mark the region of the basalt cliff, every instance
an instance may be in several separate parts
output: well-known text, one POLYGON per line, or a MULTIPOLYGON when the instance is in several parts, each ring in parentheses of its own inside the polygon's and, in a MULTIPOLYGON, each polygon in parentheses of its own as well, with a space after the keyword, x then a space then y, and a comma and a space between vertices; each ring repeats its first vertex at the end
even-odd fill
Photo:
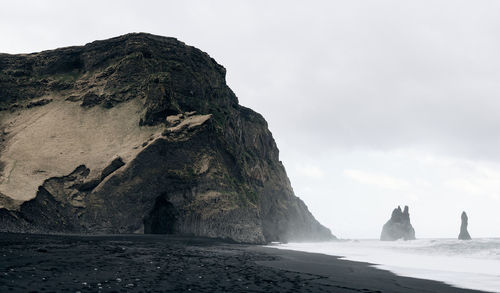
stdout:
POLYGON ((252 110, 239 105, 237 97, 225 83, 225 69, 207 54, 176 39, 142 34, 130 34, 77 47, 70 47, 30 54, 0 54, 0 231, 48 233, 162 233, 224 238, 240 242, 259 243, 274 241, 327 240, 334 238, 329 230, 316 221, 305 205, 294 193, 278 155, 278 149, 263 117, 252 110))

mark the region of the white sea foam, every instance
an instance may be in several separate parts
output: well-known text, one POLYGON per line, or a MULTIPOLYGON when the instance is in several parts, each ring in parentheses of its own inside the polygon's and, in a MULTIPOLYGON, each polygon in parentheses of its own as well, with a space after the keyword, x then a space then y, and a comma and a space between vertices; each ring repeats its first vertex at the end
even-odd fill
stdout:
POLYGON ((373 264, 378 268, 391 271, 397 275, 418 278, 441 281, 456 287, 495 292, 500 292, 500 239, 495 237, 490 239, 477 239, 469 241, 462 241, 450 239, 423 239, 412 241, 383 242, 376 240, 359 240, 317 243, 291 243, 272 246, 277 248, 319 253, 340 256, 348 260, 368 262, 373 264))

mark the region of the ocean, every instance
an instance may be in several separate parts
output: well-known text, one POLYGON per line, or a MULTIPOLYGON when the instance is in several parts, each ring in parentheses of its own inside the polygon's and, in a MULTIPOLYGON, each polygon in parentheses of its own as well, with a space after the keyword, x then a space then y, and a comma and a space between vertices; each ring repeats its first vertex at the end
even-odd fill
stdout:
POLYGON ((333 242, 313 243, 293 243, 272 245, 272 247, 283 249, 295 250, 339 256, 346 260, 359 261, 371 263, 377 268, 390 271, 400 276, 404 276, 425 279, 440 281, 456 287, 480 290, 492 292, 500 292, 500 238, 483 238, 469 241, 463 241, 452 239, 422 239, 411 241, 405 241, 385 242, 377 240, 345 240, 333 242))

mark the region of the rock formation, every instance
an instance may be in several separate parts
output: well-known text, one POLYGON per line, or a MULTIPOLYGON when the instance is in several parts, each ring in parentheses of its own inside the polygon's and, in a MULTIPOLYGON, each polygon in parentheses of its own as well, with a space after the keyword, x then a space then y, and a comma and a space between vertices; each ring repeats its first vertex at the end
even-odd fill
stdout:
POLYGON ((409 210, 408 206, 404 206, 404 212, 401 209, 399 205, 398 208, 394 209, 391 216, 390 220, 385 224, 384 224, 380 238, 380 240, 385 241, 392 241, 401 239, 406 240, 415 240, 415 231, 410 222, 409 210))
POLYGON ((302 201, 295 196, 278 154, 278 149, 263 117, 259 114, 238 104, 238 99, 225 82, 225 69, 207 54, 175 39, 140 33, 126 35, 77 47, 71 47, 37 53, 16 55, 0 54, 0 231, 53 233, 166 233, 225 238, 241 242, 262 243, 271 241, 328 240, 334 238, 329 230, 317 222, 302 201))
POLYGON ((460 232, 458 238, 460 240, 471 240, 471 237, 467 229, 468 225, 468 217, 465 211, 463 211, 461 215, 461 223, 460 232))

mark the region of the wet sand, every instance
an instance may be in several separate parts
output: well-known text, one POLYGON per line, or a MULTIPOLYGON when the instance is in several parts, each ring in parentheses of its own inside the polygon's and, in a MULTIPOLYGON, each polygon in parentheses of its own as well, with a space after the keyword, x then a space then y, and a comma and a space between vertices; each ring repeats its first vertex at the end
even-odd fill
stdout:
POLYGON ((454 288, 438 282, 396 276, 389 272, 375 269, 364 263, 341 260, 336 257, 302 252, 281 250, 266 247, 227 243, 210 239, 156 235, 70 236, 66 235, 56 236, 0 233, 0 292, 441 292, 480 292, 454 288))

